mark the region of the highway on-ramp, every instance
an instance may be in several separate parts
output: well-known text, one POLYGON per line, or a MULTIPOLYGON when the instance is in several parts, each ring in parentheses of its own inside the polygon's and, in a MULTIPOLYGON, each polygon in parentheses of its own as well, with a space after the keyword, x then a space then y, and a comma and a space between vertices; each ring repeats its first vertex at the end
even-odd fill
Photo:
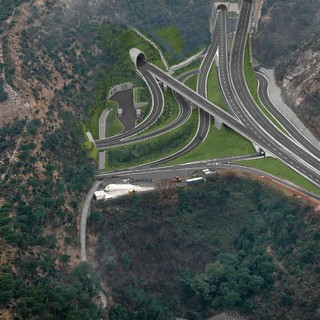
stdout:
POLYGON ((158 83, 151 74, 147 71, 141 70, 140 72, 142 77, 144 78, 149 87, 152 94, 152 108, 150 113, 146 119, 139 125, 131 130, 125 132, 105 139, 96 140, 95 143, 98 149, 103 149, 108 146, 117 145, 121 141, 125 139, 133 136, 139 133, 148 128, 157 121, 161 114, 163 110, 164 106, 164 100, 163 95, 158 83))
MULTIPOLYGON (((110 137, 110 139, 105 139, 102 141, 96 141, 98 149, 104 149, 109 147, 125 145, 135 143, 149 139, 166 133, 180 126, 188 120, 191 114, 191 107, 188 101, 179 94, 173 93, 178 103, 179 107, 179 114, 177 118, 169 124, 158 129, 147 133, 142 135, 135 135, 138 133, 134 133, 134 136, 127 136, 127 133, 132 133, 132 130, 127 132, 125 138, 123 135, 110 137)), ((177 78, 182 82, 184 82, 191 77, 197 74, 197 70, 192 70, 182 74, 177 78)), ((148 84, 149 88, 154 88, 157 90, 150 93, 155 96, 157 93, 158 87, 153 87, 152 82, 148 84)), ((162 106, 155 105, 156 102, 154 102, 154 108, 159 110, 162 106)), ((142 131, 146 129, 140 126, 136 128, 142 131)), ((146 81, 151 77, 145 77, 146 81)), ((152 77, 152 78, 154 82, 154 78, 152 77)))
POLYGON ((239 115, 244 117, 248 123, 243 122, 252 132, 252 136, 259 140, 261 147, 284 162, 317 185, 320 186, 320 163, 319 158, 306 152, 301 146, 284 134, 267 119, 255 102, 252 97, 247 86, 244 74, 244 54, 251 13, 252 4, 252 0, 244 0, 242 5, 232 48, 230 63, 230 76, 234 90, 241 104, 239 115))
MULTIPOLYGON (((320 165, 319 158, 315 155, 307 152, 297 142, 292 140, 278 129, 268 120, 254 101, 248 89, 244 75, 243 68, 244 52, 251 14, 252 0, 243 0, 231 53, 230 65, 228 70, 228 62, 226 50, 226 44, 221 42, 226 38, 225 23, 225 10, 223 6, 220 6, 220 43, 219 72, 224 69, 226 73, 224 81, 220 81, 225 97, 228 95, 225 84, 229 84, 230 94, 234 99, 236 109, 232 103, 228 102, 229 106, 236 116, 227 113, 215 105, 199 94, 187 87, 176 79, 161 70, 155 66, 147 62, 145 57, 140 53, 137 57, 138 61, 137 66, 138 71, 147 81, 151 81, 152 76, 169 87, 174 91, 180 94, 189 101, 217 119, 229 127, 250 140, 258 147, 262 148, 267 154, 280 159, 295 170, 318 186, 320 186, 320 165)), ((199 136, 198 143, 199 141, 205 137, 199 136)), ((193 139, 192 143, 197 142, 193 139)))

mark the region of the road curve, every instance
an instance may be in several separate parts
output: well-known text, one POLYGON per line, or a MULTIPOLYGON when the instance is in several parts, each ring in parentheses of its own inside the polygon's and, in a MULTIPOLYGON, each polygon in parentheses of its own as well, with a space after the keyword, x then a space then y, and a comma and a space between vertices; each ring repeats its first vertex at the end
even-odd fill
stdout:
POLYGON ((276 141, 271 139, 267 141, 264 137, 258 134, 256 130, 261 130, 253 127, 253 125, 249 126, 248 128, 242 124, 234 117, 218 107, 178 81, 155 66, 149 63, 146 63, 138 68, 147 70, 155 76, 159 80, 166 84, 174 90, 183 95, 194 104, 199 106, 207 112, 214 116, 216 116, 224 122, 229 127, 247 138, 272 154, 273 149, 269 148, 272 142, 273 148, 277 147, 281 150, 277 154, 281 154, 290 167, 298 166, 301 173, 301 167, 306 173, 302 174, 312 182, 318 186, 320 186, 320 174, 311 167, 305 166, 295 159, 296 158, 289 159, 283 149, 281 145, 280 149, 276 141))
MULTIPOLYGON (((137 136, 124 138, 121 136, 115 136, 114 139, 109 139, 104 140, 103 144, 99 144, 98 149, 103 149, 108 147, 125 145, 135 143, 149 139, 166 133, 180 126, 188 120, 191 114, 191 107, 188 101, 178 94, 174 92, 174 95, 178 103, 179 107, 179 115, 174 121, 167 125, 163 127, 153 131, 146 134, 137 136)), ((182 74, 177 78, 179 81, 184 82, 198 72, 197 70, 192 70, 182 74)), ((151 89, 152 85, 150 82, 149 86, 151 89)), ((148 81, 149 78, 144 78, 148 81)))
POLYGON ((313 145, 292 123, 288 120, 271 101, 268 94, 268 84, 269 86, 268 80, 264 75, 259 72, 256 72, 256 75, 259 82, 259 92, 258 90, 260 100, 267 109, 275 118, 287 131, 292 137, 306 149, 311 153, 315 155, 320 159, 320 150, 313 145))
POLYGON ((163 110, 164 106, 164 102, 163 95, 158 83, 150 73, 141 69, 140 73, 142 77, 148 85, 152 96, 152 108, 150 113, 146 119, 139 125, 131 130, 127 131, 111 137, 104 139, 96 140, 95 142, 98 149, 103 149, 113 144, 115 145, 125 139, 137 134, 148 128, 155 123, 160 116, 163 110))
POLYGON ((253 99, 248 89, 244 75, 244 54, 251 13, 252 1, 244 0, 242 5, 232 48, 230 64, 230 76, 233 88, 241 105, 241 109, 239 114, 243 116, 245 120, 243 122, 247 128, 251 130, 253 136, 259 141, 259 145, 264 148, 272 155, 274 155, 312 182, 320 187, 320 163, 317 157, 308 153, 295 142, 290 139, 274 126, 264 115, 253 99))
MULTIPOLYGON (((159 168, 151 167, 137 167, 129 168, 124 170, 120 170, 113 172, 109 172, 96 175, 96 178, 101 180, 110 177, 134 177, 136 174, 140 177, 145 174, 153 174, 165 172, 170 172, 170 176, 176 176, 178 171, 182 177, 183 173, 187 170, 193 171, 194 170, 201 170, 207 168, 214 170, 222 168, 234 170, 239 170, 247 172, 253 173, 259 176, 268 177, 273 180, 287 187, 303 194, 319 202, 320 204, 320 196, 317 195, 303 189, 286 180, 284 180, 273 175, 265 172, 261 170, 231 163, 227 163, 231 161, 237 161, 241 159, 223 158, 225 159, 215 159, 184 164, 171 166, 167 166, 159 168)), ((246 156, 242 156, 243 160, 246 156)), ((249 157, 255 157, 250 155, 249 157)))

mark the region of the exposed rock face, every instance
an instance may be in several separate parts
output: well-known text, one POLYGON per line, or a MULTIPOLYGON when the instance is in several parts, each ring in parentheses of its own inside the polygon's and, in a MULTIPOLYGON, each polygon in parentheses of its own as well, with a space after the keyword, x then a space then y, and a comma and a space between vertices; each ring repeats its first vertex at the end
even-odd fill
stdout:
POLYGON ((319 140, 320 138, 320 36, 316 35, 311 37, 304 45, 292 53, 281 58, 278 61, 275 68, 277 80, 282 87, 283 94, 287 101, 303 122, 305 122, 319 140))
POLYGON ((253 54, 258 61, 265 66, 269 67, 273 67, 279 58, 289 54, 303 44, 306 38, 314 34, 319 34, 320 30, 320 0, 292 0, 288 1, 268 0, 264 0, 261 12, 261 16, 259 23, 258 31, 254 36, 252 43, 253 54))
POLYGON ((320 138, 320 37, 320 2, 317 0, 296 0, 286 1, 264 0, 260 18, 258 32, 253 36, 252 45, 252 50, 254 58, 258 60, 258 64, 270 67, 275 67, 275 75, 287 103, 319 140, 320 138))

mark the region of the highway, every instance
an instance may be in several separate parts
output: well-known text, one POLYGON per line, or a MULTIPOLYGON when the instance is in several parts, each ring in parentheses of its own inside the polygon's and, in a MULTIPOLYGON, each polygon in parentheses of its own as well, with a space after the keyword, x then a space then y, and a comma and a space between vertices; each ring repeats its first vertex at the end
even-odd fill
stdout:
POLYGON ((268 89, 268 81, 266 77, 262 74, 260 72, 256 72, 256 75, 259 82, 259 96, 261 101, 266 108, 285 129, 297 142, 309 152, 315 155, 320 159, 320 150, 313 145, 284 115, 280 112, 276 106, 274 106, 269 97, 267 87, 268 89))
MULTIPOLYGON (((168 156, 150 163, 139 166, 140 167, 156 166, 163 163, 176 159, 189 152, 201 144, 206 137, 209 132, 210 128, 211 117, 209 113, 205 112, 202 108, 198 108, 199 112, 199 116, 197 132, 191 142, 183 148, 177 152, 168 156)), ((213 36, 213 41, 209 47, 199 69, 198 73, 197 86, 197 90, 198 94, 207 99, 207 84, 208 76, 216 54, 218 49, 218 38, 220 13, 219 11, 215 18, 215 26, 213 36)), ((189 75, 194 75, 193 71, 190 72, 185 74, 184 73, 184 77, 178 77, 177 80, 181 82, 185 81, 189 75)), ((186 99, 179 94, 177 94, 177 98, 180 104, 186 103, 186 99)))
POLYGON ((224 99, 233 115, 243 124, 243 116, 239 112, 240 106, 237 98, 233 90, 232 85, 229 74, 228 56, 227 47, 227 38, 226 25, 227 9, 224 5, 220 5, 219 8, 220 13, 219 28, 218 40, 219 44, 219 48, 218 77, 220 86, 224 99))
POLYGON ((236 170, 252 173, 258 176, 262 179, 268 178, 297 192, 305 195, 310 198, 320 202, 320 196, 304 190, 288 181, 282 179, 267 173, 258 169, 232 164, 233 161, 236 161, 250 157, 260 157, 256 155, 245 156, 221 159, 214 159, 203 161, 198 161, 191 163, 158 168, 150 167, 137 167, 120 170, 113 172, 101 173, 96 175, 96 178, 100 180, 104 179, 117 177, 126 178, 133 178, 137 177, 139 179, 149 178, 154 180, 158 179, 171 178, 178 175, 186 179, 188 175, 191 176, 194 171, 200 171, 207 168, 213 171, 221 169, 236 170))
MULTIPOLYGON (((210 45, 202 62, 198 72, 197 83, 197 90, 198 94, 207 99, 208 98, 207 93, 208 77, 218 49, 218 34, 219 30, 218 26, 219 16, 219 12, 215 17, 214 25, 214 29, 212 37, 212 41, 210 45)), ((210 128, 211 116, 200 108, 198 108, 199 112, 199 124, 196 139, 197 141, 201 141, 206 138, 206 137, 209 132, 210 128)))
MULTIPOLYGON (((161 99, 155 99, 153 102, 152 114, 148 117, 148 121, 133 129, 124 133, 107 138, 96 140, 95 142, 98 149, 102 150, 108 147, 125 145, 149 139, 153 137, 161 135, 183 124, 190 117, 190 107, 188 102, 184 97, 179 94, 174 92, 174 93, 181 109, 178 117, 169 125, 158 130, 153 131, 145 135, 132 137, 135 135, 144 130, 150 126, 150 122, 154 122, 156 115, 160 116, 159 111, 163 102, 161 99)), ((207 83, 208 75, 218 48, 218 32, 219 28, 215 28, 213 39, 216 39, 209 47, 205 57, 199 69, 199 71, 195 70, 190 71, 181 75, 177 78, 180 82, 184 83, 188 78, 198 73, 197 90, 203 97, 207 98, 207 83)), ((201 142, 202 142, 209 132, 211 119, 210 115, 199 108, 199 123, 197 132, 194 139, 196 143, 192 143, 192 149, 201 142)), ((154 78, 146 71, 142 69, 138 70, 148 85, 153 97, 160 97, 159 87, 154 84, 154 78)), ((217 21, 217 17, 215 18, 215 25, 217 21)), ((184 153, 190 151, 189 148, 184 153)))
POLYGON ((244 0, 242 5, 232 48, 230 60, 230 76, 233 88, 240 102, 239 116, 244 118, 243 122, 252 132, 256 140, 259 140, 259 145, 271 154, 277 157, 311 181, 320 187, 320 165, 319 158, 306 152, 302 147, 285 135, 268 120, 254 101, 248 89, 244 75, 244 54, 251 13, 252 4, 252 0, 244 0))
POLYGON ((241 125, 235 117, 229 114, 191 89, 186 86, 174 78, 157 67, 149 63, 145 63, 144 65, 139 67, 139 70, 148 70, 157 79, 163 82, 173 90, 184 96, 188 100, 201 108, 211 115, 220 119, 228 126, 234 130, 244 135, 249 132, 245 126, 241 125))
MULTIPOLYGON (((278 143, 278 138, 275 139, 270 136, 265 134, 265 130, 262 129, 260 125, 257 125, 250 115, 247 114, 246 110, 242 105, 243 102, 241 101, 239 117, 241 120, 241 114, 245 119, 242 125, 236 118, 222 110, 192 90, 188 88, 172 77, 153 65, 147 62, 142 65, 140 65, 139 70, 148 71, 154 75, 158 79, 185 97, 190 101, 215 117, 217 117, 221 120, 228 126, 239 133, 244 136, 270 154, 279 158, 304 176, 309 180, 320 187, 319 161, 312 156, 310 156, 304 152, 301 152, 301 148, 291 141, 294 147, 290 146, 290 150, 286 148, 278 143), (299 155, 293 153, 297 148, 300 152, 299 155)), ((277 134, 284 135, 278 130, 276 130, 277 134)), ((271 123, 267 120, 268 126, 271 123)))
MULTIPOLYGON (((166 133, 180 126, 188 120, 191 115, 191 107, 188 101, 178 94, 173 93, 178 103, 179 107, 179 115, 174 121, 167 125, 156 130, 154 130, 143 135, 128 136, 123 138, 123 135, 119 136, 120 135, 114 136, 109 139, 99 140, 101 141, 96 140, 97 147, 102 150, 108 147, 125 145, 135 143, 149 139, 166 133)), ((197 70, 192 70, 179 76, 178 79, 183 82, 184 82, 191 77, 196 74, 197 74, 197 70)), ((153 108, 160 110, 161 106, 154 104, 153 108)), ((153 95, 157 95, 157 90, 150 93, 153 95)), ((149 83, 149 88, 158 88, 156 87, 152 87, 152 83, 149 83)), ((140 130, 146 130, 139 126, 140 130)), ((132 132, 131 130, 127 132, 132 132)))
MULTIPOLYGON (((226 41, 226 9, 222 4, 219 8, 215 25, 216 33, 219 34, 219 74, 220 84, 225 98, 234 115, 229 114, 212 103, 205 98, 200 93, 204 94, 203 90, 204 86, 200 84, 200 79, 197 87, 199 93, 192 90, 179 81, 150 63, 146 62, 146 58, 140 54, 137 57, 138 62, 137 67, 138 71, 149 84, 151 90, 158 90, 158 85, 153 77, 165 84, 173 90, 204 111, 222 122, 226 125, 251 141, 257 146, 264 150, 267 154, 278 158, 312 182, 320 187, 320 161, 316 154, 306 152, 305 148, 291 139, 280 131, 268 120, 254 101, 248 89, 244 75, 243 69, 244 65, 244 52, 251 14, 252 0, 243 0, 238 21, 229 64, 228 59, 226 41)), ((199 134, 197 139, 195 139, 191 142, 190 147, 195 143, 199 143, 206 137, 199 134)), ((214 50, 209 50, 205 60, 210 64, 210 54, 212 63, 214 50)), ((156 110, 151 113, 160 115, 158 108, 153 108, 156 110)), ((216 46, 215 42, 218 37, 214 37, 212 48, 216 46)), ((159 94, 155 94, 156 99, 159 99, 158 103, 161 104, 159 94)), ((141 125, 134 129, 141 132, 141 125)), ((136 133, 128 132, 128 136, 136 133)), ((202 123, 206 123, 204 117, 202 123)), ((202 76, 202 81, 206 77, 202 76)), ((152 115, 147 118, 153 118, 152 115)), ((102 146, 97 143, 98 147, 102 146)))

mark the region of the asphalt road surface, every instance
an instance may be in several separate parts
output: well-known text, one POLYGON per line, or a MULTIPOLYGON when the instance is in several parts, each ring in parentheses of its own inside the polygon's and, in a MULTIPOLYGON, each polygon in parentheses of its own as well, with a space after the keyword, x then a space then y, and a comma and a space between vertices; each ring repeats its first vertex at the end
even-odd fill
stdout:
POLYGON ((243 71, 244 53, 250 19, 252 5, 252 1, 248 0, 244 0, 242 5, 232 48, 230 64, 230 75, 233 87, 241 104, 239 115, 241 120, 241 114, 243 117, 243 122, 252 132, 252 134, 261 146, 301 174, 314 183, 320 186, 320 163, 319 158, 306 152, 303 148, 284 134, 268 120, 254 101, 247 87, 243 71))
POLYGON ((152 107, 151 111, 147 118, 140 124, 136 127, 131 130, 122 133, 105 139, 97 140, 95 142, 98 149, 103 149, 107 146, 116 145, 121 141, 134 135, 150 127, 160 116, 163 110, 164 104, 163 95, 158 83, 148 71, 142 70, 140 72, 142 76, 145 80, 149 86, 152 96, 153 100, 152 107))
MULTIPOLYGON (((135 136, 131 137, 123 138, 123 136, 115 136, 114 139, 105 139, 101 145, 99 144, 98 149, 104 149, 108 147, 115 146, 119 146, 138 142, 146 140, 166 133, 180 126, 188 120, 191 114, 191 107, 188 101, 179 94, 174 93, 174 94, 179 106, 179 114, 177 118, 172 122, 166 126, 160 128, 152 131, 143 135, 135 136)), ((197 70, 191 70, 179 76, 178 78, 181 82, 185 82, 189 78, 197 73, 197 70)), ((154 105, 155 110, 161 107, 154 105)), ((150 82, 149 87, 152 88, 152 84, 150 82)), ((145 130, 139 126, 140 129, 145 130)), ((156 94, 154 91, 152 94, 156 94)))
POLYGON ((122 115, 119 119, 123 126, 125 131, 129 131, 133 129, 135 126, 136 118, 136 111, 134 107, 133 100, 133 88, 122 91, 119 91, 114 94, 110 99, 111 100, 117 102, 119 106, 122 110, 122 115))
MULTIPOLYGON (((267 177, 287 187, 305 195, 310 198, 320 202, 320 196, 316 195, 301 188, 289 182, 257 169, 242 166, 231 163, 234 161, 241 160, 239 156, 234 158, 216 159, 203 161, 199 161, 192 163, 156 168, 131 168, 114 172, 105 173, 96 175, 96 179, 100 179, 125 178, 130 178, 136 180, 156 181, 162 179, 171 179, 172 177, 179 176, 185 180, 190 177, 196 171, 200 172, 204 169, 209 169, 214 172, 216 170, 224 168, 232 170, 238 170, 253 173, 263 179, 267 177)), ((241 158, 250 157, 255 157, 253 156, 242 156, 241 158)))
POLYGON ((268 89, 268 81, 266 77, 260 73, 256 71, 256 75, 259 82, 259 95, 260 99, 263 104, 267 109, 285 129, 297 142, 301 144, 306 150, 315 155, 320 159, 320 150, 313 145, 290 121, 283 115, 271 101, 269 97, 267 87, 268 89))

